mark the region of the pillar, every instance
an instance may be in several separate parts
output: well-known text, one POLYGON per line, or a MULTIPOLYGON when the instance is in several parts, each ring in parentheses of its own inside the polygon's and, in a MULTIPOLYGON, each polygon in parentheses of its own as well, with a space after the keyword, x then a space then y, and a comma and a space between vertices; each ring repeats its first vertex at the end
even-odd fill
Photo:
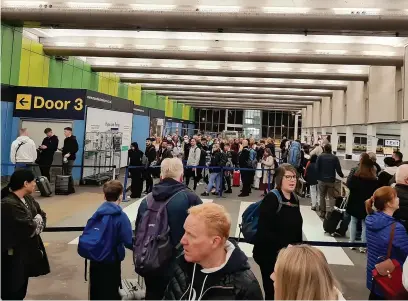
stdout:
POLYGON ((307 131, 307 143, 310 145, 312 142, 312 129, 309 128, 307 131))
POLYGON ((400 142, 400 150, 403 155, 403 159, 404 161, 408 161, 408 122, 404 122, 406 123, 401 123, 400 142))
POLYGON ((372 124, 371 124, 367 126, 367 152, 372 152, 376 153, 377 144, 378 140, 376 136, 376 125, 372 124))
POLYGON ((305 128, 302 127, 301 132, 301 139, 300 139, 302 143, 306 143, 307 142, 305 136, 306 138, 307 133, 305 128))
POLYGON ((337 153, 338 143, 338 139, 339 139, 338 135, 338 131, 336 127, 332 127, 331 142, 332 147, 332 151, 335 153, 337 153))
POLYGON ((225 130, 227 131, 228 130, 227 125, 228 127, 228 115, 229 113, 227 108, 225 111, 225 130))
POLYGON ((351 157, 353 153, 353 146, 354 140, 353 131, 353 127, 351 126, 346 126, 346 150, 345 148, 346 159, 350 159, 353 157, 351 157))
POLYGON ((318 135, 317 128, 313 128, 313 134, 314 140, 312 141, 313 145, 317 143, 318 139, 318 135))
POLYGON ((295 118, 294 133, 294 138, 295 140, 298 139, 298 125, 299 115, 297 114, 295 114, 295 118))

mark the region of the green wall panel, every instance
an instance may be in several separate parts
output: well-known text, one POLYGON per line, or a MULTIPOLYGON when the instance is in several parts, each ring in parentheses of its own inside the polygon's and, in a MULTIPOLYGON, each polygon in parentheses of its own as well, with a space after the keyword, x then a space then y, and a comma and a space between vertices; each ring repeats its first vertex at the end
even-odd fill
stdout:
POLYGON ((83 70, 79 68, 74 67, 73 70, 72 87, 73 88, 81 89, 82 88, 83 70))
POLYGON ((165 111, 166 107, 166 97, 161 95, 159 96, 158 97, 157 109, 165 111))
POLYGON ((27 86, 28 84, 28 73, 30 61, 30 51, 26 49, 22 49, 21 54, 20 66, 19 77, 19 85, 23 86, 27 86))
POLYGON ((84 89, 91 89, 91 72, 84 70, 83 69, 82 77, 82 81, 81 88, 84 89))
POLYGON ((129 99, 128 94, 128 85, 121 83, 119 83, 118 92, 118 96, 122 98, 129 99))
POLYGON ((1 56, 2 54, 1 63, 1 82, 7 84, 11 83, 10 82, 10 78, 12 62, 13 39, 13 29, 10 29, 12 28, 6 26, 2 26, 2 39, 1 52, 2 50, 1 56))
POLYGON ((90 90, 96 91, 96 92, 98 91, 99 81, 99 77, 97 73, 93 72, 91 73, 91 77, 90 90))
POLYGON ((74 67, 71 65, 67 63, 64 63, 63 65, 61 81, 61 88, 71 88, 72 86, 73 75, 74 67))
POLYGON ((10 80, 10 84, 13 85, 17 85, 19 84, 20 62, 21 58, 22 42, 22 35, 21 31, 18 30, 21 28, 18 28, 14 30, 13 46, 13 51, 11 61, 10 80))
POLYGON ((50 61, 49 74, 49 79, 48 86, 51 87, 56 88, 60 88, 61 86, 62 73, 63 67, 63 63, 54 59, 51 59, 50 61))

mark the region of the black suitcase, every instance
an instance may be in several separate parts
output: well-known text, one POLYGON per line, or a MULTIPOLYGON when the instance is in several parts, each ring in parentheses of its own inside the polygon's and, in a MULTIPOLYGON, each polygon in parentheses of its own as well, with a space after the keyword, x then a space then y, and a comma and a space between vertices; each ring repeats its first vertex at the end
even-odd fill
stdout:
POLYGON ((333 234, 337 229, 337 227, 340 222, 343 218, 343 217, 347 203, 347 199, 342 197, 337 197, 336 200, 334 209, 328 216, 328 218, 325 218, 323 222, 323 228, 326 233, 333 234))
POLYGON ((58 175, 56 176, 55 187, 55 194, 58 195, 66 195, 70 194, 69 188, 69 184, 71 176, 65 175, 58 175))
POLYGON ((41 194, 41 196, 49 197, 52 193, 52 189, 50 184, 47 178, 43 176, 41 176, 36 179, 36 184, 41 194))

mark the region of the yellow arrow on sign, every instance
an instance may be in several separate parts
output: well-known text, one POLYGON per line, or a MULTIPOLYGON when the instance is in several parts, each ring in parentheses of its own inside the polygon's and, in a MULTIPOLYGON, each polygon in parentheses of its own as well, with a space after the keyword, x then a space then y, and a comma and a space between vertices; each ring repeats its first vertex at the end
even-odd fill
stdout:
POLYGON ((32 96, 31 94, 17 94, 16 99, 16 110, 31 110, 32 96))

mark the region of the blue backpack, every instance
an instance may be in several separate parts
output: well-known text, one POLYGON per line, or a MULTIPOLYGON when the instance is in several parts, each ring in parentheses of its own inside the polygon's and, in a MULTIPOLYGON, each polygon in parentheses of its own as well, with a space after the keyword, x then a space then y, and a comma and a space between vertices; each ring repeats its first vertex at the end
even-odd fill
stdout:
MULTIPOLYGON (((244 238, 247 243, 253 244, 255 239, 256 231, 257 233, 260 211, 260 207, 263 199, 252 204, 246 209, 242 215, 242 223, 239 225, 240 229, 240 234, 242 233, 244 238)), ((298 207, 298 205, 296 204, 287 203, 282 201, 282 197, 277 189, 274 189, 270 191, 275 194, 277 198, 279 203, 276 212, 277 215, 279 213, 283 205, 293 207, 298 207)))
POLYGON ((114 249, 116 252, 115 229, 112 224, 113 220, 113 215, 94 216, 89 219, 85 228, 82 234, 79 238, 78 249, 78 254, 82 257, 89 260, 100 262, 105 261, 109 257, 114 249))

